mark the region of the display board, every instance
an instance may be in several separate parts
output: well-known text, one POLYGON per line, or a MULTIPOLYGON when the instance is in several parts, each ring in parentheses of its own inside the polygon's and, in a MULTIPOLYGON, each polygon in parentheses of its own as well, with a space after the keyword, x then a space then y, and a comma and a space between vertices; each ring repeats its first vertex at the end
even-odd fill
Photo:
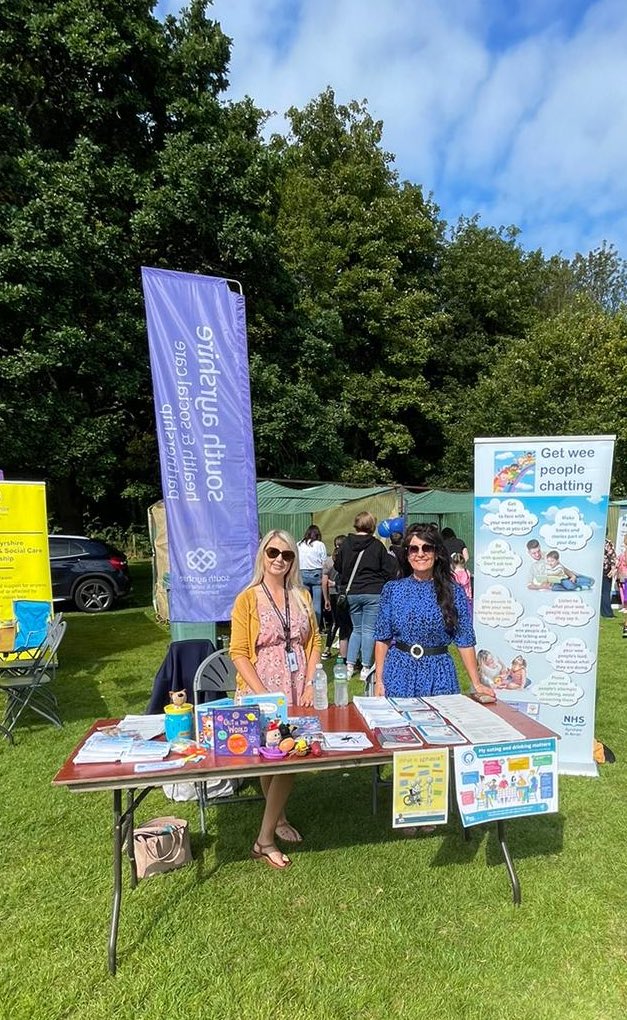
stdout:
POLYGON ((475 564, 474 617, 480 671, 483 681, 493 687, 498 697, 530 715, 561 736, 559 752, 560 771, 597 775, 593 752, 597 656, 603 555, 614 437, 499 438, 475 440, 475 564))

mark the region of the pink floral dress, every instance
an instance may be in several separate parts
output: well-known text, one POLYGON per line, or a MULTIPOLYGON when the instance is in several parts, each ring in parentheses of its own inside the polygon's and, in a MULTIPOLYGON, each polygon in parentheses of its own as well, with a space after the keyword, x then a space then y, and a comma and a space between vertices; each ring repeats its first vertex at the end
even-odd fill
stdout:
MULTIPOLYGON (((256 590, 260 630, 256 648, 257 660, 255 667, 257 674, 269 692, 281 691, 285 693, 290 705, 300 704, 305 686, 306 672, 306 659, 304 645, 309 633, 309 619, 306 611, 291 591, 289 596, 290 616, 290 632, 293 650, 297 658, 298 667, 295 673, 290 674, 286 658, 284 630, 278 616, 260 585, 256 590)), ((284 606, 279 603, 279 609, 283 612, 284 606)))

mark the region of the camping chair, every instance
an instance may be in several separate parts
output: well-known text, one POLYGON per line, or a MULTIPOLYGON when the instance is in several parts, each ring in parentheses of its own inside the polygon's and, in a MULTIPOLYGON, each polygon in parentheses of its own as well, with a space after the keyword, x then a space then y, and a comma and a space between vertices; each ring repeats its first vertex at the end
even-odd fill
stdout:
POLYGON ((55 673, 56 654, 67 627, 67 622, 57 619, 48 624, 46 636, 32 658, 25 660, 17 660, 7 663, 0 671, 0 688, 8 698, 1 730, 13 743, 13 732, 18 720, 27 707, 59 728, 63 725, 59 716, 56 697, 49 687, 55 673))
POLYGON ((17 627, 17 631, 13 648, 13 652, 28 652, 32 657, 36 657, 35 653, 40 647, 46 638, 47 634, 47 627, 51 614, 51 603, 47 601, 23 600, 15 600, 13 604, 13 612, 17 627))

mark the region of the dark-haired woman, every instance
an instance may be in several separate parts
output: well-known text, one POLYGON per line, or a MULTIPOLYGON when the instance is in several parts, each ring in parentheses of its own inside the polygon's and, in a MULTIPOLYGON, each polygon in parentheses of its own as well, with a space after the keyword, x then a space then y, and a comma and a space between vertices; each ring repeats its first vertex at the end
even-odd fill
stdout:
POLYGON ((322 570, 327 557, 327 551, 321 537, 321 532, 317 526, 311 525, 306 531, 302 539, 298 544, 299 567, 303 585, 311 595, 317 621, 319 626, 321 625, 322 604, 322 570))
POLYGON ((490 695, 490 690, 481 683, 474 647, 475 637, 465 591, 452 579, 450 557, 438 530, 432 526, 416 524, 409 527, 404 537, 408 576, 388 583, 382 591, 375 633, 376 694, 396 697, 414 697, 460 693, 460 688, 453 660, 448 650, 451 643, 457 645, 464 667, 476 692, 490 695))

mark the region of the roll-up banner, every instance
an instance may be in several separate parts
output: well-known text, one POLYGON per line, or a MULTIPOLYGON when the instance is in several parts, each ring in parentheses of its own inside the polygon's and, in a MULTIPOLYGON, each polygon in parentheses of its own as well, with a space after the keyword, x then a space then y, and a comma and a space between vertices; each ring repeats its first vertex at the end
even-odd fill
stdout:
POLYGON ((589 437, 499 438, 475 439, 475 561, 474 616, 480 672, 484 682, 492 686, 499 699, 530 715, 560 735, 558 751, 560 773, 597 775, 593 754, 596 677, 603 556, 614 442, 614 436, 589 437))
POLYGON ((45 482, 0 481, 0 617, 3 622, 11 621, 14 615, 13 604, 15 600, 52 601, 45 482))
POLYGON ((258 542, 256 487, 244 298, 230 289, 226 279, 142 267, 142 279, 146 311, 162 484, 166 513, 170 567, 170 622, 207 622, 229 619, 234 597, 250 580, 258 542))

